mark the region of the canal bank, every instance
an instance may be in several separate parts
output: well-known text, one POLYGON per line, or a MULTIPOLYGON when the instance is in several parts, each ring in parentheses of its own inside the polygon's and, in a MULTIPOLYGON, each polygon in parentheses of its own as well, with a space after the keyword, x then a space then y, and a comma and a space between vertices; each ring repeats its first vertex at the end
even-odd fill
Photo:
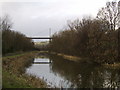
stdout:
POLYGON ((64 54, 62 53, 50 52, 50 54, 60 56, 65 59, 68 60, 77 62, 84 61, 84 62, 87 61, 87 58, 83 58, 76 56, 64 54))
POLYGON ((36 51, 31 51, 33 52, 26 52, 19 54, 14 55, 6 56, 2 58, 2 78, 3 88, 47 88, 47 84, 42 79, 38 78, 35 76, 26 74, 25 72, 26 68, 30 66, 33 61, 34 56, 38 54, 40 52, 36 51))
POLYGON ((63 58, 60 54, 58 55, 48 53, 50 52, 39 51, 35 51, 33 52, 29 52, 15 55, 3 57, 3 87, 6 88, 43 88, 50 87, 47 85, 51 85, 52 87, 59 88, 87 88, 91 87, 98 88, 115 87, 119 87, 120 85, 119 80, 120 80, 119 76, 120 74, 120 70, 119 68, 115 69, 107 68, 101 65, 102 66, 94 65, 89 63, 77 62, 73 60, 69 60, 69 58, 63 58), (49 62, 51 63, 41 63, 41 61, 49 62))
POLYGON ((118 62, 111 64, 106 63, 104 64, 100 64, 92 61, 92 59, 85 57, 81 57, 70 55, 64 54, 62 53, 50 52, 50 54, 60 56, 65 59, 68 60, 76 62, 83 62, 91 64, 95 64, 100 65, 106 68, 117 69, 115 68, 120 68, 120 62, 118 62))

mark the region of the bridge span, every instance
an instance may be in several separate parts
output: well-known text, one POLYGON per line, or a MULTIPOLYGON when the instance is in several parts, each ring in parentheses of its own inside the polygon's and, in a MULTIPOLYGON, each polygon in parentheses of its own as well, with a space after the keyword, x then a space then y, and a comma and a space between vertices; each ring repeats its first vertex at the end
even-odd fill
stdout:
POLYGON ((51 41, 52 37, 26 37, 29 39, 50 39, 51 41))

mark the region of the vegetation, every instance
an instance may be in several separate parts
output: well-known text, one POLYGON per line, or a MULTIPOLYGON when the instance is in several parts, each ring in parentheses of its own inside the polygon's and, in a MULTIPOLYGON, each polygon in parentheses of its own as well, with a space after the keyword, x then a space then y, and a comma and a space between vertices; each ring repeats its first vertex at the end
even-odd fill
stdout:
POLYGON ((111 29, 115 30, 117 26, 118 27, 120 24, 119 25, 120 19, 120 10, 119 12, 120 6, 120 0, 119 2, 115 1, 111 1, 113 2, 107 2, 105 7, 101 8, 98 13, 97 16, 97 18, 102 19, 104 21, 105 20, 109 21, 110 24, 109 25, 110 29, 113 30, 111 29))
POLYGON ((0 25, 2 28, 2 53, 4 54, 13 52, 24 51, 29 51, 34 49, 34 44, 30 39, 26 38, 26 36, 18 32, 14 31, 11 30, 12 25, 8 16, 6 16, 2 18, 1 21, 0 25))
MULTIPOLYGON (((62 53, 66 54, 79 56, 86 57, 90 57, 92 62, 98 63, 100 64, 107 63, 111 64, 116 62, 120 62, 119 58, 119 54, 120 48, 119 49, 120 43, 119 45, 120 39, 120 28, 119 29, 115 29, 115 27, 120 27, 118 24, 117 24, 120 18, 119 17, 119 13, 114 14, 117 15, 114 17, 110 15, 116 12, 113 12, 108 10, 109 8, 113 8, 113 9, 117 7, 118 8, 119 6, 118 7, 118 2, 108 2, 109 4, 108 3, 106 7, 107 9, 109 14, 104 14, 106 13, 103 8, 101 12, 99 10, 97 18, 93 19, 89 18, 84 18, 81 20, 78 19, 72 22, 68 23, 68 29, 58 32, 60 33, 56 33, 51 37, 53 38, 51 43, 50 44, 51 50, 58 53, 62 53), (111 21, 111 17, 115 19, 116 20, 112 20, 115 23, 111 22, 111 21), (114 3, 116 5, 114 8, 114 3), (100 16, 104 18, 99 18, 100 16), (109 18, 110 20, 107 19, 109 18), (112 4, 113 6, 111 6, 112 4), (114 28, 111 28, 112 27, 114 28)), ((118 11, 118 9, 117 8, 117 13, 118 11)))
POLYGON ((49 46, 49 41, 43 41, 41 42, 35 42, 35 44, 34 45, 37 50, 43 51, 47 51, 49 46))
POLYGON ((9 16, 6 16, 1 19, 0 20, 1 21, 0 26, 2 30, 2 52, 4 57, 2 59, 2 87, 5 88, 37 88, 43 88, 47 87, 47 85, 44 81, 37 77, 26 74, 25 75, 25 70, 33 61, 33 59, 32 59, 37 52, 30 52, 22 53, 25 51, 30 51, 35 49, 34 44, 33 42, 24 35, 19 32, 18 32, 11 30, 12 26, 12 24, 9 16))
MULTIPOLYGON (((103 64, 107 67, 106 63, 111 64, 113 67, 115 62, 116 63, 120 62, 120 34, 120 20, 119 5, 120 1, 118 2, 110 2, 106 3, 106 7, 102 8, 98 13, 96 18, 92 19, 93 18, 84 18, 81 20, 78 19, 74 21, 68 23, 68 29, 66 29, 57 33, 56 33, 52 36, 52 40, 49 45, 41 43, 40 44, 42 45, 35 45, 41 50, 47 50, 49 46, 49 50, 55 52, 59 53, 68 54, 68 55, 64 55, 60 54, 58 55, 62 56, 67 59, 73 60, 77 60, 82 59, 78 57, 88 57, 91 62, 94 62, 99 64, 103 64), (69 55, 73 55, 74 56, 67 56, 69 55), (75 56, 77 57, 72 57, 75 56)), ((35 53, 27 53, 25 54, 17 55, 15 56, 3 57, 3 84, 3 88, 20 87, 18 88, 25 87, 29 87, 27 88, 36 87, 40 88, 43 87, 47 87, 47 86, 44 81, 40 80, 40 79, 30 75, 25 74, 25 68, 28 67, 33 60, 32 58, 34 57, 35 53)), ((2 51, 3 55, 10 53, 24 51, 25 51, 35 50, 34 43, 24 35, 19 32, 18 32, 11 30, 12 26, 11 19, 7 16, 6 16, 0 19, 0 26, 2 30, 2 51)), ((120 63, 115 65, 118 67, 120 63)))
POLYGON ((2 76, 3 84, 3 88, 43 88, 47 87, 46 83, 39 78, 37 78, 37 77, 26 74, 25 73, 26 66, 27 68, 31 63, 32 61, 33 63, 33 59, 32 58, 38 53, 36 52, 30 52, 28 53, 20 54, 13 56, 9 56, 3 57, 3 66, 2 64, 3 70, 2 76))

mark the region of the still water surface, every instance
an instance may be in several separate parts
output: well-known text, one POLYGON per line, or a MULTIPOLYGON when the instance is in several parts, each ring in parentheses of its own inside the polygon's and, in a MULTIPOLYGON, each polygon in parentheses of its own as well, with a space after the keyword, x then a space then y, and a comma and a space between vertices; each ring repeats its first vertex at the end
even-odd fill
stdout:
POLYGON ((86 88, 84 87, 90 88, 97 87, 95 88, 100 88, 105 87, 103 88, 113 87, 120 88, 120 69, 109 69, 96 65, 94 65, 86 63, 77 62, 66 60, 58 56, 53 55, 45 56, 41 55, 39 56, 34 58, 33 63, 32 62, 31 66, 26 69, 26 73, 29 74, 34 75, 41 78, 45 80, 50 87, 57 87, 62 88, 60 87, 67 88, 86 88))

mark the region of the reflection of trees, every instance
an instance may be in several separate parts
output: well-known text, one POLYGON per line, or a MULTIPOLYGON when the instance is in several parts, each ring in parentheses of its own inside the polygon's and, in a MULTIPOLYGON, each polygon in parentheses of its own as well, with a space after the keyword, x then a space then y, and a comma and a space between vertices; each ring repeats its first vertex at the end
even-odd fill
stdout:
POLYGON ((104 84, 103 82, 104 87, 110 87, 115 88, 116 87, 120 87, 120 70, 118 69, 106 69, 104 77, 104 84))
POLYGON ((47 53, 40 53, 34 58, 48 58, 49 56, 49 54, 47 53))
POLYGON ((119 70, 115 69, 117 70, 106 69, 102 67, 89 64, 85 63, 78 63, 71 61, 65 60, 60 57, 52 56, 54 57, 50 57, 50 59, 52 59, 51 69, 53 72, 58 74, 63 77, 67 80, 71 82, 72 82, 73 86, 77 85, 77 87, 90 87, 88 88, 93 87, 118 87, 119 84, 120 86, 120 79, 119 74, 120 76, 120 70, 118 69, 119 70))

